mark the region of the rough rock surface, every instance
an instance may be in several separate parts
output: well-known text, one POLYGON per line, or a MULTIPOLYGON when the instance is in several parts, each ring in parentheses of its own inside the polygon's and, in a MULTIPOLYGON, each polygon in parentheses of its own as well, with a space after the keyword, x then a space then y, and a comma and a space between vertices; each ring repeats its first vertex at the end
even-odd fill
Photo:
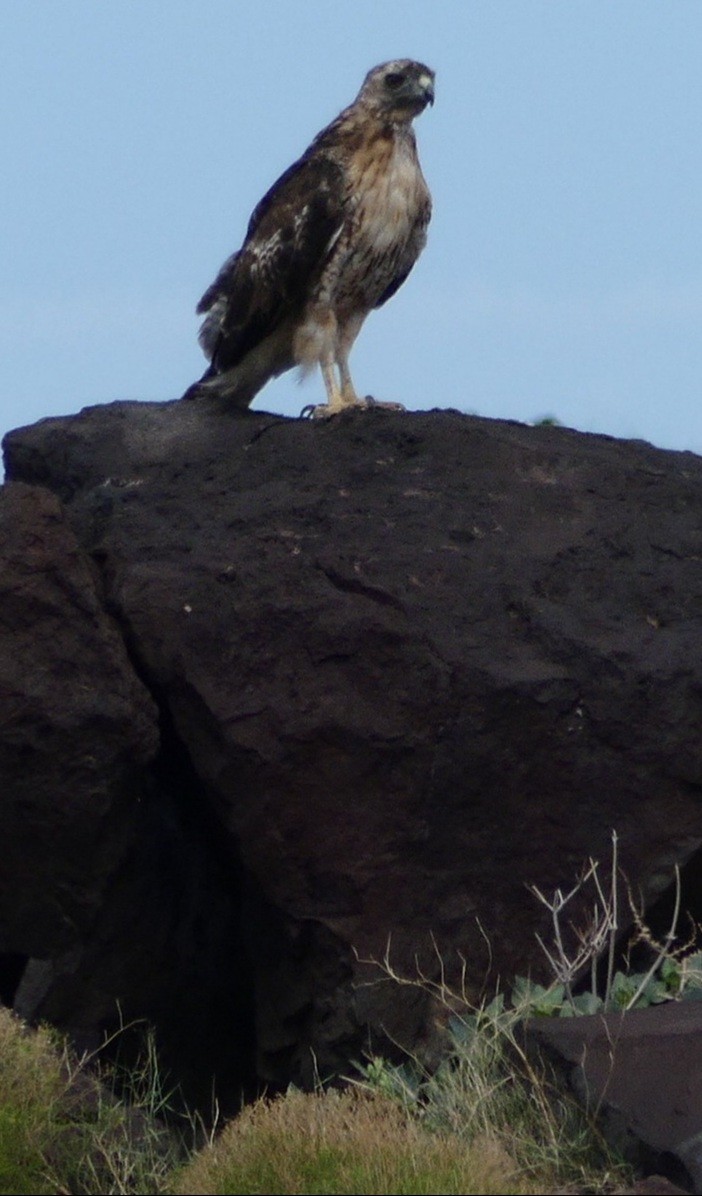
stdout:
MULTIPOLYGON (((131 857, 132 880, 93 931, 112 945, 88 966, 91 938, 76 932, 70 986, 55 962, 26 1007, 71 1022, 71 993, 80 984, 87 1025, 96 986, 104 1002, 114 993, 117 960, 128 1010, 163 1013, 173 973, 199 976, 193 1001, 207 1010, 219 951, 223 967, 238 962, 208 1021, 243 1041, 255 1034, 257 1075, 280 1083, 341 1071, 372 1041, 428 1045, 431 1029, 422 992, 390 985, 365 960, 389 954, 399 972, 437 974, 440 956, 454 978, 464 957, 468 987, 477 992, 490 968, 504 977, 542 967, 533 932, 544 931, 543 912, 524 886, 568 886, 589 855, 608 859, 611 828, 618 831, 623 866, 633 886, 651 898, 702 843, 702 640, 702 459, 633 442, 467 417, 451 411, 416 414, 352 413, 327 422, 294 421, 258 413, 235 417, 205 403, 116 403, 13 432, 4 442, 8 478, 53 490, 99 580, 105 610, 123 636, 133 667, 162 713, 160 799, 165 812, 177 801, 181 868, 199 851, 197 894, 186 903, 193 925, 224 920, 204 946, 195 932, 184 942, 173 852, 161 874, 157 851, 131 857), (145 867, 159 892, 160 932, 141 919, 145 867), (239 1012, 226 1020, 225 990, 239 1012)), ((44 914, 36 907, 37 927, 11 949, 33 955, 44 914)))
POLYGON ((75 943, 77 935, 87 933, 101 905, 105 880, 121 856, 133 806, 140 796, 140 770, 157 754, 157 709, 135 674, 120 635, 102 606, 97 575, 73 535, 58 499, 46 490, 17 484, 0 489, 0 746, 2 867, 0 871, 0 952, 49 956, 75 943), (55 800, 58 773, 61 777, 62 801, 55 800))
POLYGON ((671 1162, 677 1161, 676 1178, 697 1194, 702 1187, 702 1001, 672 1003, 628 1012, 578 1018, 533 1020, 528 1026, 528 1039, 567 1065, 569 1082, 582 1102, 599 1117, 609 1141, 636 1166, 671 1170, 671 1162))
POLYGON ((46 489, 12 482, 0 489, 0 887, 0 996, 27 1017, 43 1017, 71 1030, 81 1047, 94 1048, 117 1023, 145 1017, 158 1024, 163 1059, 194 1099, 210 1101, 212 1070, 237 1089, 252 1070, 250 1043, 220 1036, 225 1017, 251 1021, 250 984, 242 981, 239 884, 201 812, 191 812, 193 785, 182 753, 170 738, 157 707, 133 668, 116 623, 106 612, 99 573, 78 544, 59 500, 46 489))

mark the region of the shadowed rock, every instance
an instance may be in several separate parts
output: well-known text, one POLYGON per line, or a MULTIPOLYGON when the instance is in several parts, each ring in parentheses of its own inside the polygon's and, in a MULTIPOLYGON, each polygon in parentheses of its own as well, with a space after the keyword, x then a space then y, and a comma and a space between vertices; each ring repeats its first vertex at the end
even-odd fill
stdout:
POLYGON ((145 687, 137 679, 118 631, 102 605, 98 575, 77 542, 58 499, 45 489, 13 484, 0 489, 0 746, 2 866, 0 870, 0 952, 52 956, 88 931, 101 907, 105 875, 119 863, 140 793, 143 768, 155 757, 158 747, 157 710, 145 687))
MULTIPOLYGON (((528 1026, 527 1041, 540 1044, 565 1069, 572 1087, 590 1112, 596 1115, 610 1143, 637 1167, 673 1171, 674 1177, 695 1193, 702 1191, 702 1109, 699 1102, 702 1085, 702 1002, 695 1000, 620 1013, 577 1018, 533 1020, 528 1026)), ((660 1187, 640 1188, 652 1192, 671 1191, 664 1181, 660 1187)))

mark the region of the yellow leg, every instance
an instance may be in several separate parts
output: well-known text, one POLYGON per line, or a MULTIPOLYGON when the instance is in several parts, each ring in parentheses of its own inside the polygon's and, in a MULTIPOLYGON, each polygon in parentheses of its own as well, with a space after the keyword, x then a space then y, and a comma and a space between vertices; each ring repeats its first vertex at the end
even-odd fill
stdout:
POLYGON ((367 409, 377 407, 395 411, 404 411, 402 404, 378 402, 370 396, 361 399, 356 393, 351 377, 348 361, 349 353, 363 322, 363 317, 358 317, 345 325, 343 333, 337 337, 336 352, 328 349, 321 358, 320 365, 327 396, 327 404, 309 405, 303 409, 302 416, 308 415, 315 419, 327 418, 353 408, 367 409), (335 370, 338 366, 338 381, 335 370))
POLYGON ((365 400, 359 399, 354 390, 346 361, 339 361, 339 371, 341 379, 341 387, 336 378, 334 357, 330 354, 320 362, 320 366, 327 395, 327 403, 315 406, 311 405, 305 408, 303 413, 309 413, 312 418, 326 418, 337 414, 352 407, 363 407, 367 405, 365 400))

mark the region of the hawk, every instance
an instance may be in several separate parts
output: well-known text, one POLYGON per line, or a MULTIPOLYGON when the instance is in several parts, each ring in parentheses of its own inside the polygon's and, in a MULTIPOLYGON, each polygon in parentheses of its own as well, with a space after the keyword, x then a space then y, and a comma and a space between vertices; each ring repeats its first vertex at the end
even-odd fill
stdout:
MULTIPOLYGON (((419 164, 412 122, 434 99, 434 72, 420 62, 401 58, 370 69, 354 102, 319 133, 302 157, 286 170, 254 209, 242 247, 227 260, 199 303, 197 313, 206 315, 198 339, 211 365, 185 396, 217 395, 236 408, 246 408, 268 380, 299 364, 305 371, 320 365, 328 401, 310 409, 313 416, 333 415, 348 408, 374 406, 373 399, 357 397, 348 365, 349 352, 370 310, 382 306, 404 282, 424 247, 432 200, 419 164)), ((400 404, 378 404, 400 410, 400 404)))

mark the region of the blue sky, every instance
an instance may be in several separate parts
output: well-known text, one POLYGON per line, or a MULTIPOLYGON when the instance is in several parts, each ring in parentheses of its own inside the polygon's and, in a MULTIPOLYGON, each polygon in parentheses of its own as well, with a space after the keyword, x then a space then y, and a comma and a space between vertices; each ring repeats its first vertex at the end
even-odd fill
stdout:
MULTIPOLYGON (((414 408, 452 407, 486 416, 530 421, 552 413, 568 426, 702 452, 702 1, 685 0, 355 0, 352 5, 308 0, 0 0, 0 416, 0 431, 113 399, 163 400, 176 397, 203 371, 194 306, 226 256, 239 246, 251 209, 269 185, 356 93, 368 68, 391 57, 414 56, 437 70, 437 103, 416 122, 420 153, 435 205, 427 250, 404 288, 363 328, 350 362, 358 390, 414 408)), ((261 392, 254 407, 291 414, 324 396, 318 374, 301 385, 290 373, 261 392)))

